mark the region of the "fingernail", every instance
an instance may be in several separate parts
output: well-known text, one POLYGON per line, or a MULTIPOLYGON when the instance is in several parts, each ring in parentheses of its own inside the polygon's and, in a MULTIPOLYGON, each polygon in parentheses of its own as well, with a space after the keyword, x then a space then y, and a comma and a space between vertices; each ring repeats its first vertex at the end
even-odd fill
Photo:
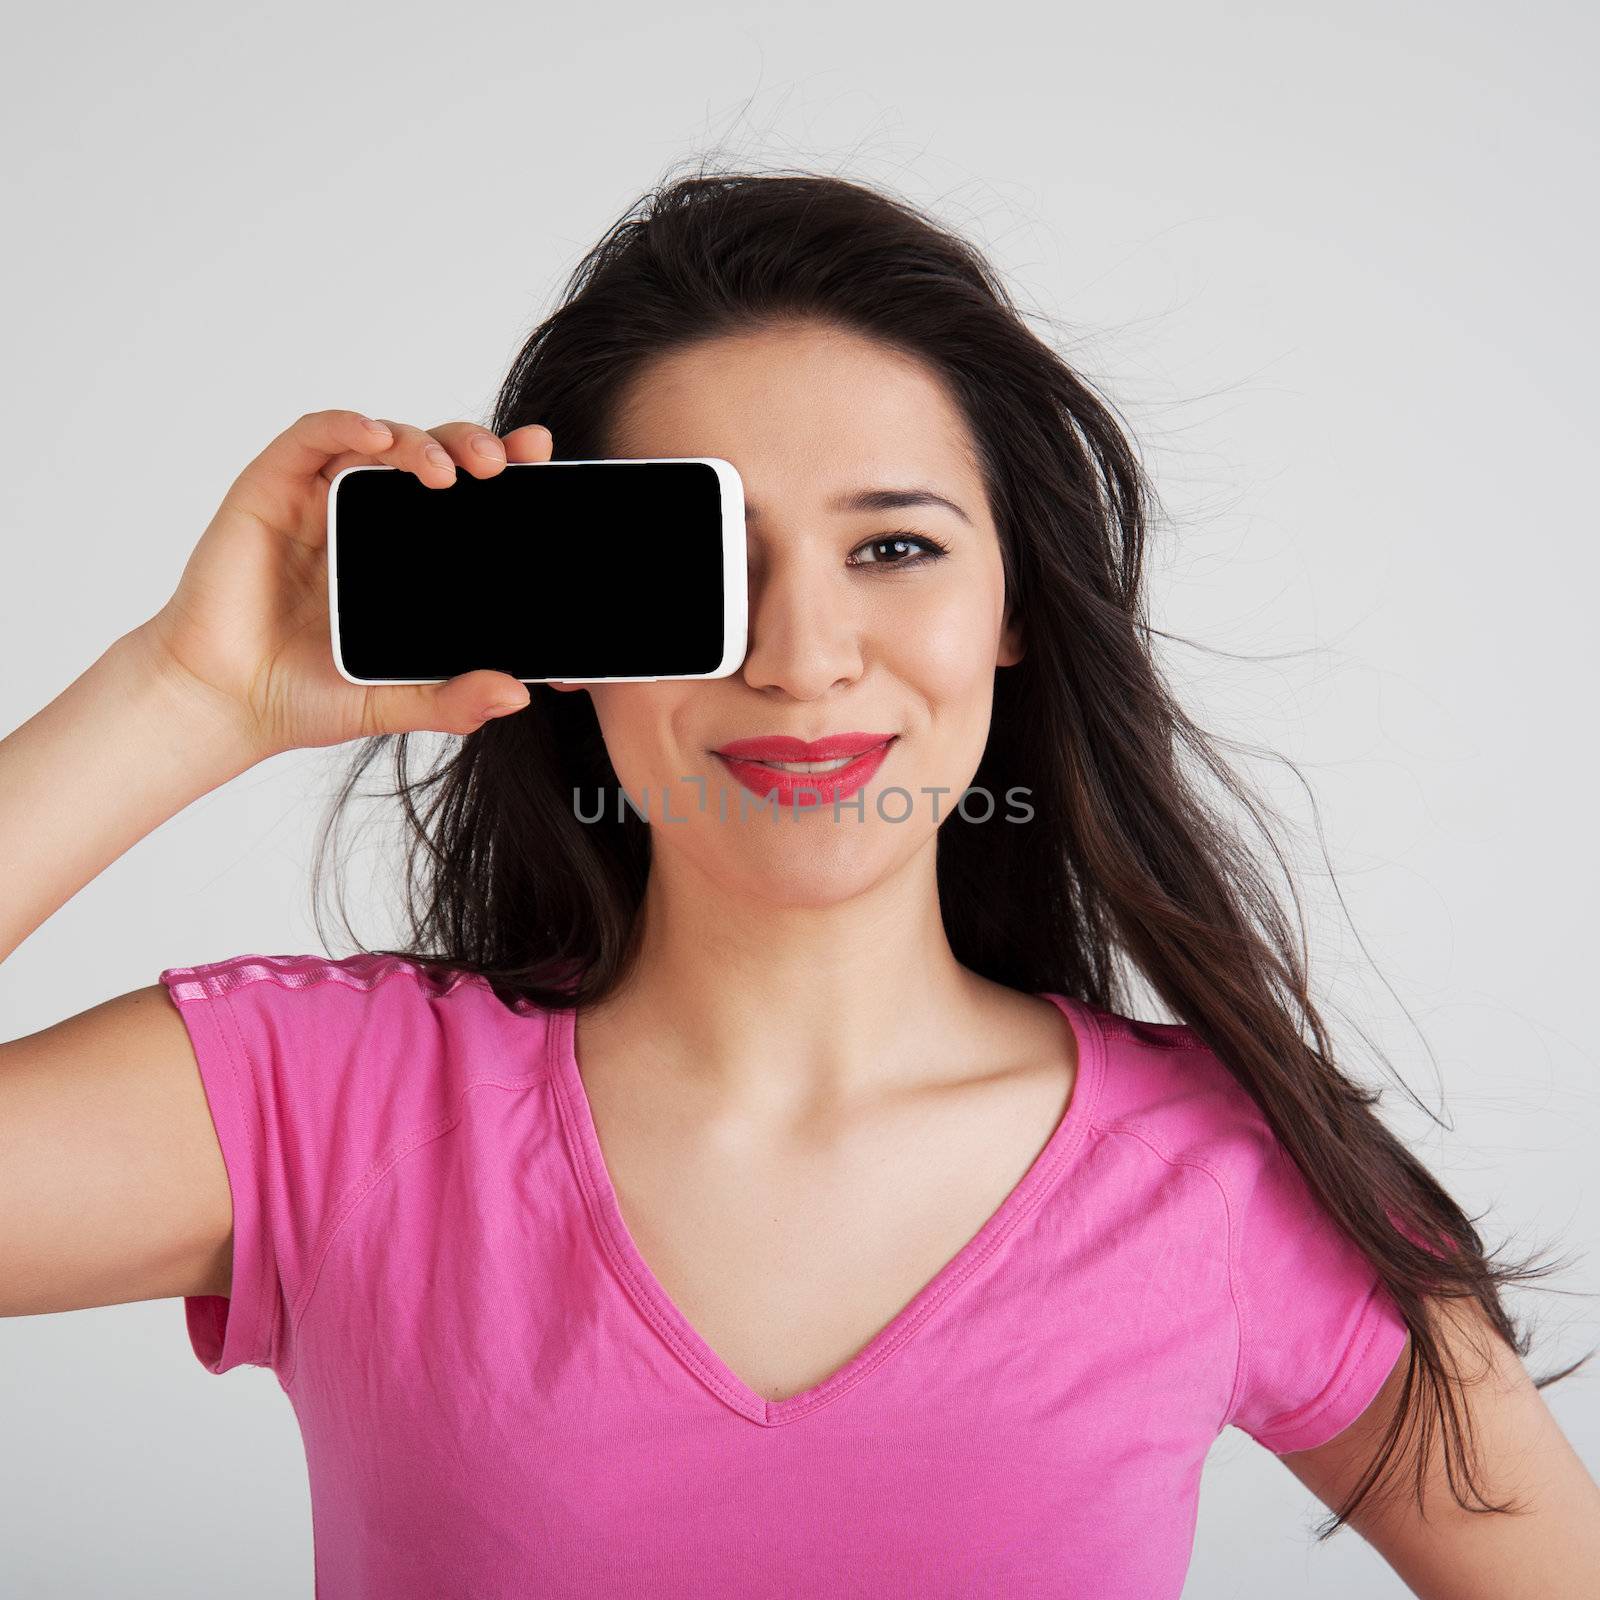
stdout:
POLYGON ((426 448, 424 453, 427 459, 435 465, 444 468, 453 468, 453 460, 441 446, 431 445, 426 448))
POLYGON ((497 439, 493 439, 486 436, 476 436, 473 442, 473 447, 476 452, 485 457, 492 459, 500 459, 504 453, 497 439))
POLYGON ((483 711, 482 716, 486 718, 509 714, 523 709, 528 703, 527 701, 519 701, 515 702, 505 702, 490 706, 483 711))

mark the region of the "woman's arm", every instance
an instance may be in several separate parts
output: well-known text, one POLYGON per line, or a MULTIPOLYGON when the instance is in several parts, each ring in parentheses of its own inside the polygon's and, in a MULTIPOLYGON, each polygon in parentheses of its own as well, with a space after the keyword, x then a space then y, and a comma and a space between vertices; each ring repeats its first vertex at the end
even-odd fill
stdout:
MULTIPOLYGON (((1434 1431, 1420 1512, 1415 1498, 1415 1456, 1405 1458, 1388 1485, 1350 1520, 1421 1600, 1535 1600, 1600 1595, 1600 1488, 1567 1440, 1523 1364, 1473 1305, 1466 1320, 1440 1309, 1439 1328, 1463 1374, 1468 1446, 1478 1465, 1475 1473, 1485 1498, 1523 1507, 1519 1515, 1464 1510, 1449 1487, 1439 1426, 1434 1431)), ((1404 1352, 1393 1373, 1357 1421, 1323 1446, 1282 1456, 1284 1464, 1332 1510, 1342 1503, 1373 1458, 1397 1403, 1407 1361, 1404 1352)))
MULTIPOLYGON (((0 1315, 39 1313, 172 1295, 228 1292, 232 1211, 227 1179, 184 1024, 160 985, 116 997, 25 1037, 0 1043, 0 1315)), ((6 956, 56 909, 146 834, 259 759, 235 722, 168 672, 137 631, 118 640, 71 685, 0 744, 0 955, 6 956)))
POLYGON ((168 666, 143 625, 118 639, 68 687, 0 744, 0 963, 59 908, 140 840, 196 800, 250 768, 270 753, 247 739, 242 715, 168 666))

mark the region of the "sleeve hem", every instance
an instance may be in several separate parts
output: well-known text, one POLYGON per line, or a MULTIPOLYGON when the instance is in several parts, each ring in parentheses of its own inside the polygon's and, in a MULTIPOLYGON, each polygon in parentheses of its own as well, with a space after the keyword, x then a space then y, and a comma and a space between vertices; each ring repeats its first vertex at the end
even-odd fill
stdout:
POLYGON ((270 1365, 270 1351, 262 1348, 263 1311, 268 1299, 266 1272, 269 1264, 261 1243, 262 1214, 259 1199, 262 1171, 251 1109, 249 1069, 224 992, 199 989, 192 983, 193 969, 171 967, 159 975, 188 1030, 227 1175, 232 1204, 232 1275, 230 1296, 185 1296, 185 1323, 195 1355, 208 1371, 219 1374, 241 1364, 270 1365))
POLYGON ((1281 1455, 1315 1447, 1337 1436, 1365 1410, 1394 1369, 1409 1337, 1409 1328, 1392 1305, 1380 1279, 1370 1291, 1344 1356, 1321 1394, 1297 1410, 1272 1419, 1262 1428, 1252 1431, 1252 1437, 1274 1453, 1281 1455))

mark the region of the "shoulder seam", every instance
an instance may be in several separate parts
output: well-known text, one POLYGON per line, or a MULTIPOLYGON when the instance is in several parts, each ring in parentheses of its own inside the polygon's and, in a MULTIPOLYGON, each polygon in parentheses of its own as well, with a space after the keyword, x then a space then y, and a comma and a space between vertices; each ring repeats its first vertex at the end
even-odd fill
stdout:
POLYGON ((1195 1155, 1172 1155, 1147 1133, 1125 1121, 1090 1126, 1101 1133, 1119 1133, 1135 1140, 1169 1166, 1188 1166, 1204 1172, 1215 1185, 1223 1204, 1226 1232, 1225 1246, 1230 1298, 1234 1313, 1236 1336, 1235 1363, 1232 1384, 1219 1429, 1227 1424, 1242 1388, 1245 1352, 1248 1344, 1248 1326, 1238 1282, 1236 1207, 1224 1179, 1212 1163, 1195 1155))
MULTIPOLYGON (((251 1106, 243 1097, 241 1078, 250 1082, 250 1101, 258 1098, 259 1088, 254 1063, 232 1007, 224 1002, 219 1011, 227 1026, 217 1028, 230 1057, 232 1088, 239 1119, 249 1146, 252 1165, 260 1172, 263 1166, 261 1148, 256 1136, 255 1120, 251 1106)), ((263 1311, 281 1298, 271 1290, 272 1249, 259 1249, 261 1259, 257 1271, 258 1280, 252 1313, 258 1325, 250 1330, 250 1338, 245 1342, 252 1346, 257 1357, 265 1355, 268 1367, 275 1361, 278 1320, 275 1315, 264 1331, 259 1325, 263 1311)), ((230 1292, 229 1319, 235 1313, 230 1292)), ((231 1173, 227 1176, 230 1192, 234 1181, 231 1173)), ((262 1208, 257 1205, 259 1231, 262 1208)))
POLYGON ((548 1070, 515 1078, 480 1076, 463 1085, 451 1113, 396 1139, 379 1154, 363 1174, 344 1188, 324 1225, 308 1271, 289 1318, 289 1364, 280 1379, 287 1390, 298 1366, 299 1330, 321 1278, 322 1269, 338 1234, 367 1198, 381 1187, 385 1179, 413 1152, 453 1131, 463 1121, 463 1103, 469 1090, 484 1086, 520 1091, 551 1084, 548 1070))

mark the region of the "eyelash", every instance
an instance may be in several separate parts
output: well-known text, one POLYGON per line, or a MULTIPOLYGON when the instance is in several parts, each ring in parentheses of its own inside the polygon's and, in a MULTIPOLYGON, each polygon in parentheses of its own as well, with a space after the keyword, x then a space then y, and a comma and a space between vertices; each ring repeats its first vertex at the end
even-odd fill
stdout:
POLYGON ((895 531, 872 539, 857 547, 858 550, 898 542, 909 542, 927 547, 931 553, 919 557, 889 561, 879 560, 854 565, 874 566, 892 570, 920 567, 930 565, 944 557, 949 548, 933 537, 904 531, 895 531))

